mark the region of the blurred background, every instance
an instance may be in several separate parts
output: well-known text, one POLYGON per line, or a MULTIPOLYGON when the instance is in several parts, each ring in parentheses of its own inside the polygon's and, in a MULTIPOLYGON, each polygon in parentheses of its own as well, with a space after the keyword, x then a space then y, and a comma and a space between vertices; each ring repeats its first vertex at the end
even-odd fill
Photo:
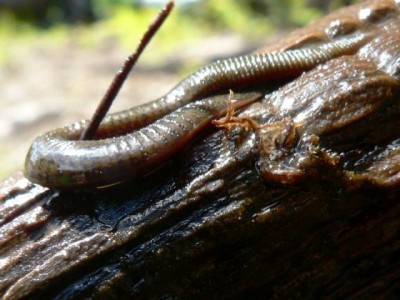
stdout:
MULTIPOLYGON (((34 138, 45 131, 85 118, 89 118, 124 60, 135 47, 149 24, 166 1, 153 0, 0 0, 0 181, 23 167, 25 155, 34 138)), ((342 0, 175 0, 176 6, 171 15, 146 50, 125 84, 111 111, 118 111, 159 97, 176 85, 181 79, 208 62, 221 58, 249 52, 269 42, 295 27, 302 26, 336 8, 358 1, 342 0)))

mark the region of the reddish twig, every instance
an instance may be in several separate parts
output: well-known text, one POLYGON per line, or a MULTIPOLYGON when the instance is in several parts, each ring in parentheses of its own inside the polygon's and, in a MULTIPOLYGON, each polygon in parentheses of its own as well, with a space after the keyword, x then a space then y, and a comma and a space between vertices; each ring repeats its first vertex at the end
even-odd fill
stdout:
POLYGON ((116 74, 110 86, 99 104, 88 125, 81 135, 80 140, 88 140, 93 139, 101 122, 107 113, 132 68, 147 45, 161 26, 170 13, 174 5, 174 1, 170 0, 166 5, 163 10, 161 10, 149 27, 143 36, 135 52, 132 53, 126 60, 121 69, 116 74))

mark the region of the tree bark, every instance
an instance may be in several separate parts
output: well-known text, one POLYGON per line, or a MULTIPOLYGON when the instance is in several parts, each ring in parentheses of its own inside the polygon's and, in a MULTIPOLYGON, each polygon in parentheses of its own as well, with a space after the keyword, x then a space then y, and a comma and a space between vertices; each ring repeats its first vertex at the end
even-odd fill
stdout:
MULTIPOLYGON (((393 172, 399 164, 398 144, 389 142, 399 140, 398 113, 383 115, 380 110, 371 120, 385 121, 391 132, 374 138, 381 143, 376 147, 388 147, 378 153, 365 150, 364 157, 370 162, 368 171, 374 176, 383 170, 392 169, 390 185, 385 186, 373 180, 350 186, 336 169, 320 169, 324 177, 313 176, 299 184, 279 184, 266 180, 257 166, 259 153, 243 146, 235 148, 237 136, 211 126, 208 131, 203 133, 184 151, 152 173, 115 186, 100 189, 63 192, 47 189, 32 183, 19 174, 2 183, 0 189, 0 295, 5 299, 32 299, 133 298, 137 299, 178 298, 348 298, 355 297, 394 299, 400 290, 400 221, 399 185, 393 172), (385 168, 378 164, 387 163, 385 168)), ((334 18, 329 16, 318 23, 290 35, 274 48, 297 47, 294 38, 300 32, 304 38, 319 27, 324 28, 334 18)), ((374 5, 379 1, 370 1, 333 15, 335 19, 357 13, 360 9, 374 5)), ((350 160, 359 153, 352 148, 343 151, 345 158, 350 160)), ((397 85, 389 98, 398 106, 397 85)), ((327 137, 327 143, 340 138, 334 134, 327 137)), ((361 132, 362 123, 356 123, 357 133, 361 132)), ((282 95, 290 88, 282 86, 282 95)))

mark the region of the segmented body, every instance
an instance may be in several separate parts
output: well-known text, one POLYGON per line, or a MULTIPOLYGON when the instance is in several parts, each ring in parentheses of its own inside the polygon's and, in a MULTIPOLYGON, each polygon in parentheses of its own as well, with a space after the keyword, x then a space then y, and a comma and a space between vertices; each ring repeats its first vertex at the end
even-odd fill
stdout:
MULTIPOLYGON (((118 182, 150 170, 170 157, 186 145, 194 135, 210 123, 211 119, 225 113, 227 105, 227 95, 215 96, 191 103, 178 109, 170 114, 143 128, 123 136, 96 140, 76 141, 84 127, 84 122, 78 123, 52 131, 36 139, 30 150, 26 164, 29 176, 49 187, 63 188, 79 186, 101 186, 118 182)), ((236 106, 240 107, 255 101, 262 97, 261 93, 236 94, 236 106)))
MULTIPOLYGON (((197 101, 199 99, 242 86, 295 76, 335 57, 353 53, 368 40, 368 36, 362 33, 311 48, 276 53, 258 54, 237 57, 215 62, 201 69, 185 79, 161 99, 108 116, 100 127, 96 135, 96 140, 88 141, 78 140, 80 134, 86 125, 85 121, 46 133, 35 140, 28 153, 25 165, 25 174, 31 181, 53 188, 65 188, 108 185, 125 180, 149 170, 169 158, 186 145, 196 133, 209 123, 211 119, 223 114, 226 110, 226 96, 216 96, 197 101)), ((239 96, 238 106, 242 106, 258 99, 260 95, 250 94, 239 96)))

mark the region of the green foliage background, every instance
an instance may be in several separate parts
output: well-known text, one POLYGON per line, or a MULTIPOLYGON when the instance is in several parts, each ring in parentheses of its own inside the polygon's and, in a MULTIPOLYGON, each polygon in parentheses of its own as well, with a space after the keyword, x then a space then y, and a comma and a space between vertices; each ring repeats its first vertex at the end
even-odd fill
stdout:
MULTIPOLYGON (((333 9, 354 1, 334 0, 328 1, 318 0, 202 0, 180 5, 181 1, 177 1, 179 8, 174 11, 174 16, 167 21, 165 27, 157 36, 157 43, 163 44, 162 51, 169 52, 180 39, 199 39, 215 31, 233 31, 255 39, 261 36, 265 36, 273 31, 303 25, 324 14, 326 10, 333 9)), ((68 25, 62 22, 60 9, 52 6, 43 12, 48 25, 44 27, 37 26, 34 17, 25 14, 21 15, 14 11, 0 8, 0 40, 9 46, 0 48, 0 63, 6 63, 9 57, 6 49, 14 49, 13 45, 20 46, 23 42, 25 47, 35 43, 60 44, 69 36, 71 31, 78 27, 80 32, 79 36, 80 44, 85 47, 95 46, 104 39, 111 36, 116 38, 124 45, 132 48, 132 42, 138 40, 160 7, 139 5, 139 1, 125 0, 92 0, 92 5, 96 20, 92 23, 68 25)))

